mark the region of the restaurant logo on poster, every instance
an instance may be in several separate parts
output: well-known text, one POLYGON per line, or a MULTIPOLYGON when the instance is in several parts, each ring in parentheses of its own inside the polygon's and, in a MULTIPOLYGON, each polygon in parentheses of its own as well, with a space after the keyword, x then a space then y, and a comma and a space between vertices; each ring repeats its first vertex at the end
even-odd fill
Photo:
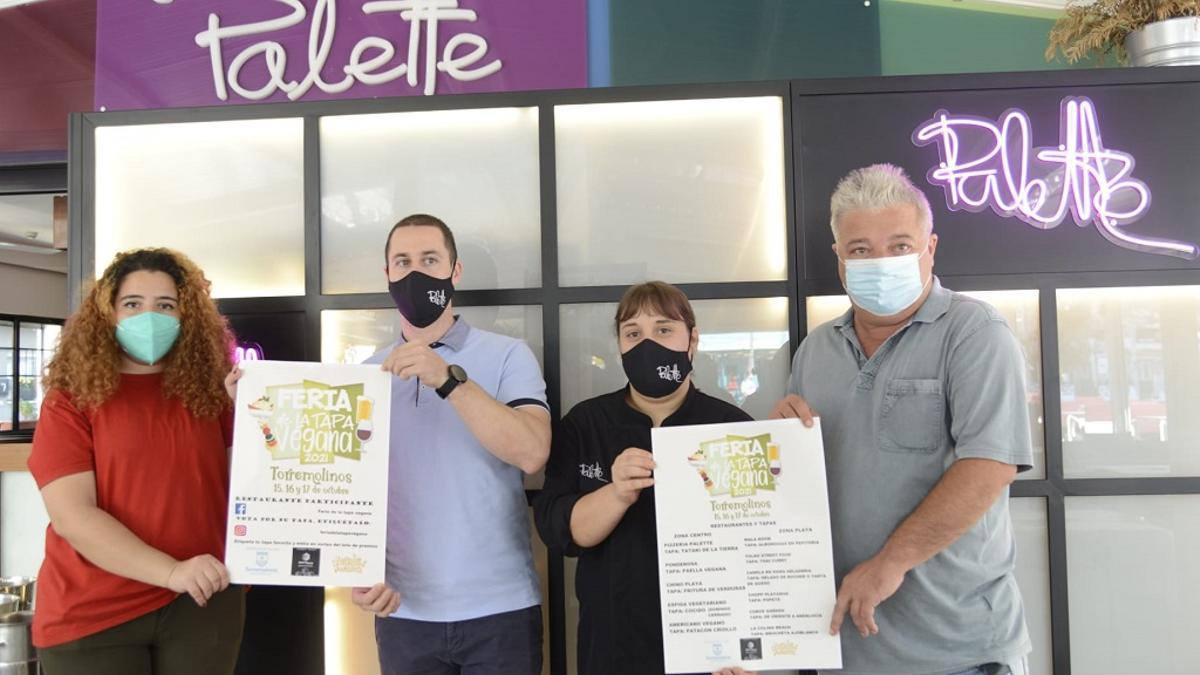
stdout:
POLYGON ((772 442, 770 433, 749 437, 730 435, 701 443, 697 451, 688 456, 687 461, 697 473, 710 496, 749 497, 761 490, 774 492, 781 467, 778 444, 772 442))
POLYGON ((795 656, 798 652, 799 647, 797 643, 789 641, 775 642, 771 648, 773 656, 795 656))
POLYGON ((362 574, 366 567, 366 560, 356 555, 350 555, 337 557, 333 559, 333 572, 339 573, 362 574))

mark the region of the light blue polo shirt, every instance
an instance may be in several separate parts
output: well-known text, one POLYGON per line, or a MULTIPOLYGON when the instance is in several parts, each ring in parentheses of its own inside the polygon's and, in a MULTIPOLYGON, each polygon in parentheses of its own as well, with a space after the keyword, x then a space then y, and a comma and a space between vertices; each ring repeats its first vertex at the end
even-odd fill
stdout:
MULTIPOLYGON (((452 405, 416 379, 393 377, 388 511, 387 584, 401 593, 401 604, 392 617, 437 622, 461 621, 526 608, 540 603, 539 581, 533 565, 527 506, 521 470, 498 459, 479 443, 452 405)), ((471 380, 500 402, 515 407, 534 405, 546 408, 545 385, 539 366, 529 347, 520 340, 472 328, 460 317, 433 348, 448 363, 463 367, 471 380)), ((381 364, 404 337, 368 358, 366 363, 381 364)))

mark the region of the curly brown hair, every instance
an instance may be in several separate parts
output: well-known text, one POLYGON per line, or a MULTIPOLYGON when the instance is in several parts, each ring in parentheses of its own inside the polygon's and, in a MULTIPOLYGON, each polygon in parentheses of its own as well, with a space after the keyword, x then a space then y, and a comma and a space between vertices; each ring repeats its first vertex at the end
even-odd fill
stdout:
POLYGON ((117 254, 102 276, 88 290, 79 308, 65 323, 55 355, 48 365, 45 386, 68 394, 79 408, 96 408, 111 398, 118 388, 122 352, 116 340, 115 301, 119 287, 129 273, 142 270, 163 272, 172 277, 177 288, 180 319, 180 334, 163 361, 163 390, 166 397, 179 399, 196 417, 216 416, 231 406, 223 384, 225 374, 232 368, 233 336, 225 318, 220 315, 208 292, 209 283, 198 266, 181 253, 165 248, 144 248, 117 254))

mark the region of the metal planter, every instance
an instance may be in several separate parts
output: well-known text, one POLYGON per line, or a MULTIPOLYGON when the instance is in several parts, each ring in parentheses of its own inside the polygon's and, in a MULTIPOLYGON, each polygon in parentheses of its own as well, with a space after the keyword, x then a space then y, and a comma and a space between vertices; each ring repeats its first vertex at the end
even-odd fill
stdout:
POLYGON ((1200 65, 1200 17, 1179 17, 1149 24, 1127 36, 1125 42, 1130 65, 1137 66, 1200 65))

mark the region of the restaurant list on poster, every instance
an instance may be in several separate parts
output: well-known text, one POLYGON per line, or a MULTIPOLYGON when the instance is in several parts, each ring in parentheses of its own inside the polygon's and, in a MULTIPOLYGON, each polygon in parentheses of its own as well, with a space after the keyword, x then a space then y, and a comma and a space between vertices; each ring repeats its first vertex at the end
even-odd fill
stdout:
POLYGON ((797 420, 770 421, 660 428, 652 430, 660 581, 666 668, 668 672, 708 672, 732 665, 754 670, 841 667, 840 641, 827 633, 836 599, 823 449, 819 423, 809 430, 797 420))

